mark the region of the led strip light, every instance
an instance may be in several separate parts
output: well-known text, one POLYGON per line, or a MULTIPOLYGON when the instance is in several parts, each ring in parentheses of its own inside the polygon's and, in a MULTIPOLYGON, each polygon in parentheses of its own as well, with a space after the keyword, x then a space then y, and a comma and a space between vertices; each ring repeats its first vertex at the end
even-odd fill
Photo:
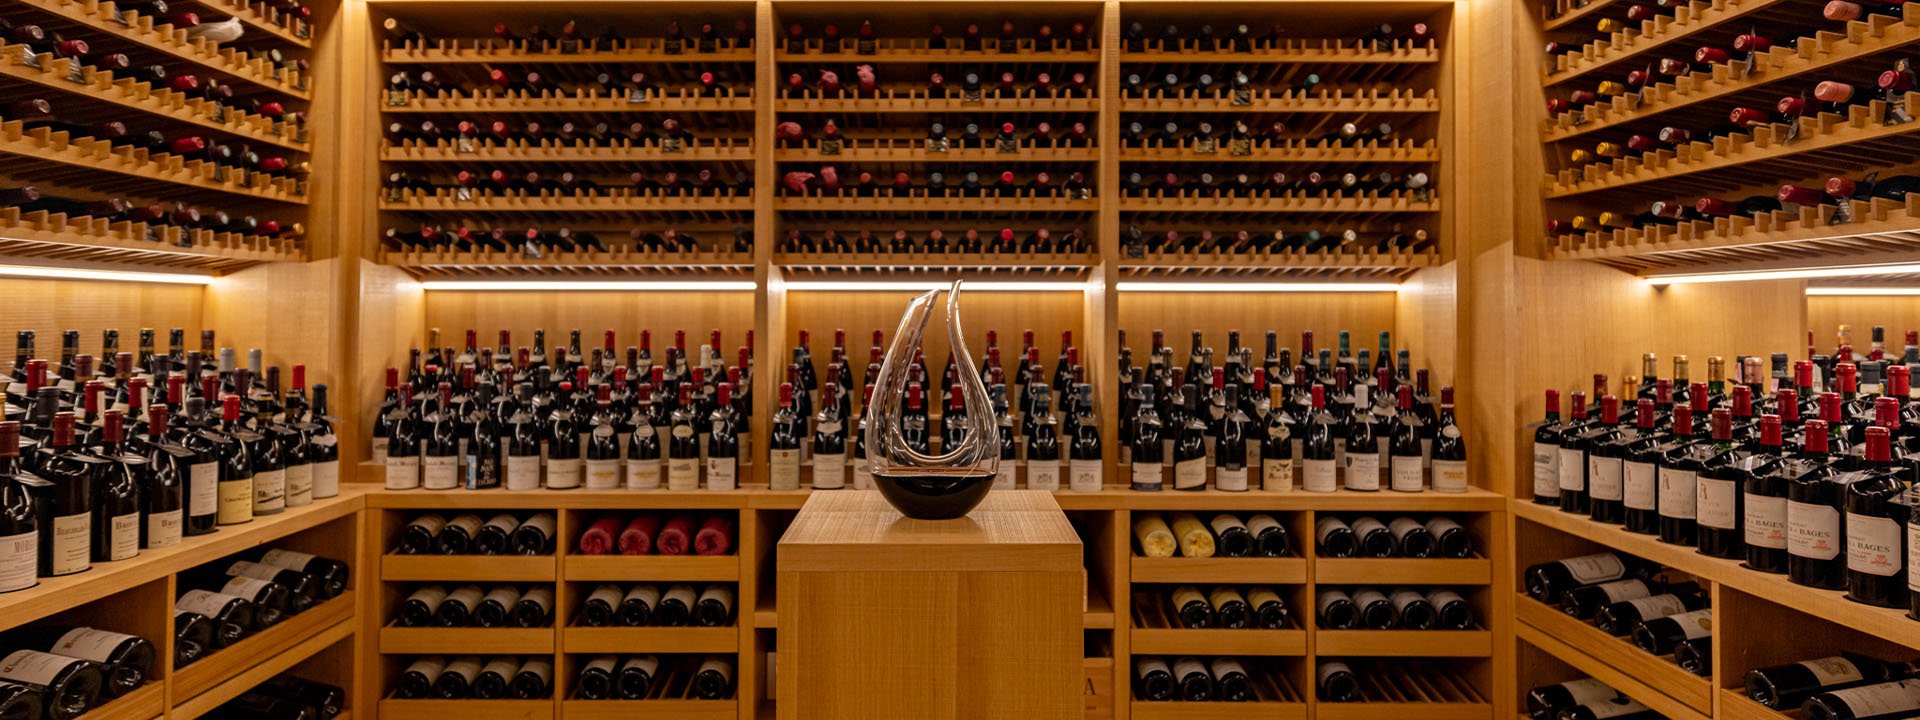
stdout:
POLYGON ((207 285, 217 279, 211 275, 69 268, 0 265, 0 277, 28 279, 84 280, 196 285, 207 285))

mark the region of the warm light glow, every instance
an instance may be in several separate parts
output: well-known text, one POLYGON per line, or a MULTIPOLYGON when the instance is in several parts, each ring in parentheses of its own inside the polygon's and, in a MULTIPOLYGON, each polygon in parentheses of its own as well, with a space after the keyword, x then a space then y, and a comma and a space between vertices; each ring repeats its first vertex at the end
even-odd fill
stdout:
POLYGON ((67 268, 0 265, 0 276, 30 279, 93 280, 104 281, 208 285, 216 278, 210 275, 132 271, 99 270, 67 268))
POLYGON ((1655 286, 1681 284, 1843 277, 1920 273, 1920 264, 1901 264, 1897 265, 1875 265, 1820 267, 1765 271, 1662 275, 1647 276, 1646 281, 1655 286))
POLYGON ((1116 289, 1123 292, 1217 292, 1270 293, 1303 293, 1322 292, 1345 293, 1374 292, 1396 292, 1401 288, 1397 283, 1333 282, 1243 282, 1221 283, 1185 282, 1119 282, 1116 289))
POLYGON ((1812 296, 1920 296, 1920 287, 1808 287, 1805 295, 1812 296))
POLYGON ((422 288, 429 291, 612 291, 749 291, 757 287, 753 281, 554 281, 491 281, 427 281, 421 284, 422 288))
MULTIPOLYGON (((783 287, 790 291, 912 291, 943 290, 952 286, 950 281, 929 280, 925 281, 797 281, 784 283, 783 287)), ((1079 292, 1087 290, 1089 286, 1083 282, 1001 281, 965 281, 962 287, 964 291, 1001 292, 1079 292)))

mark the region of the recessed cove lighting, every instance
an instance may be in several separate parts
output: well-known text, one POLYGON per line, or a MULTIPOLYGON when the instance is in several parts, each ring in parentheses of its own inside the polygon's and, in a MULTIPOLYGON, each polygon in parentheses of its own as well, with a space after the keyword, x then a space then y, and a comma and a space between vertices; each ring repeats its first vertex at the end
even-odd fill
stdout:
POLYGON ((208 285, 216 278, 211 275, 133 271, 101 270, 69 268, 0 265, 0 277, 32 279, 84 280, 173 284, 208 285))
POLYGON ((1920 264, 1900 264, 1821 267, 1760 271, 1689 274, 1654 275, 1646 277, 1646 282, 1657 286, 1677 284, 1685 284, 1845 277, 1920 273, 1920 264))
MULTIPOLYGON (((943 290, 951 286, 951 281, 931 281, 797 281, 784 283, 783 287, 790 291, 923 291, 939 289, 943 290)), ((1087 290, 1089 286, 1086 282, 1074 281, 965 281, 962 286, 963 291, 995 292, 1079 292, 1087 290)))
POLYGON ((753 281, 648 281, 644 280, 626 281, 508 281, 504 280, 470 281, 442 280, 422 282, 423 289, 431 291, 560 291, 564 292, 629 291, 751 291, 757 286, 753 281))
POLYGON ((1198 292, 1229 293, 1307 293, 1324 292, 1337 293, 1396 292, 1401 288, 1397 283, 1375 282, 1246 282, 1224 283, 1184 282, 1119 282, 1116 289, 1123 292, 1174 292, 1189 293, 1198 292))
POLYGON ((1920 296, 1920 286, 1900 287, 1856 287, 1830 286, 1828 287, 1810 287, 1806 289, 1806 295, 1811 296, 1920 296))

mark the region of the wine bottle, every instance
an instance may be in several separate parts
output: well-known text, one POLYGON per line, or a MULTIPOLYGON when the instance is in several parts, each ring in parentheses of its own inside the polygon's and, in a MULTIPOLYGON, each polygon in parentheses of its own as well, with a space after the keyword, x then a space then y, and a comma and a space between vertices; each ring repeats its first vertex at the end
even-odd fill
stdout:
POLYGON ((1471 630, 1477 628, 1474 610, 1459 593, 1446 589, 1434 589, 1427 593, 1428 602, 1434 606, 1437 617, 1436 625, 1441 629, 1454 630, 1471 630))
POLYGON ((94 456, 104 461, 97 477, 99 482, 92 490, 93 496, 91 553, 93 562, 130 560, 139 554, 142 504, 140 494, 149 473, 146 459, 125 450, 126 428, 124 414, 119 410, 107 410, 102 417, 101 444, 92 449, 94 456))
MULTIPOLYGON (((1847 484, 1844 490, 1845 534, 1847 545, 1846 581, 1847 597, 1857 602, 1884 607, 1907 607, 1908 562, 1902 524, 1908 510, 1902 498, 1909 484, 1902 478, 1909 470, 1896 470, 1891 454, 1889 428, 1884 424, 1866 428, 1864 467, 1867 474, 1847 484)), ((1880 421, 1898 427, 1902 421, 1897 399, 1882 395, 1878 403, 1883 409, 1880 421)))
POLYGON ((255 495, 253 446, 261 441, 261 436, 245 429, 241 421, 241 398, 237 395, 228 395, 223 398, 223 410, 221 432, 227 437, 220 450, 219 461, 218 502, 219 508, 218 521, 221 526, 251 522, 254 516, 255 495))
POLYGON ((1340 436, 1338 424, 1332 414, 1326 410, 1326 397, 1327 385, 1313 384, 1310 390, 1310 410, 1300 456, 1301 489, 1311 492, 1332 492, 1338 489, 1338 461, 1340 453, 1336 439, 1340 436))
MULTIPOLYGON (((150 549, 174 546, 180 544, 186 526, 185 507, 188 500, 186 494, 195 453, 169 439, 167 406, 156 403, 147 409, 147 435, 142 448, 134 451, 144 455, 147 470, 141 495, 145 520, 141 528, 141 546, 150 549)), ((5 508, 4 491, 0 489, 0 508, 5 508)), ((0 535, 4 535, 4 528, 0 526, 0 535)))
POLYGON ((1320 701, 1339 703, 1358 702, 1361 698, 1359 681, 1352 669, 1346 663, 1338 661, 1323 661, 1318 667, 1317 694, 1320 701))
POLYGON ((1565 559, 1530 566, 1523 572, 1527 594, 1537 601, 1549 604, 1557 604, 1565 592, 1576 587, 1620 580, 1631 574, 1639 575, 1639 561, 1613 552, 1604 552, 1565 559))
POLYGON ((1549 389, 1546 393, 1546 409, 1544 421, 1535 428, 1533 444, 1533 486, 1532 499, 1536 504, 1559 505, 1559 452, 1564 439, 1564 426, 1560 419, 1560 391, 1549 389))
POLYGON ((1256 547, 1255 540, 1248 527, 1237 517, 1227 512, 1214 515, 1209 524, 1215 535, 1220 556, 1229 557, 1248 557, 1254 555, 1256 547))
POLYGON ((731 695, 733 682, 733 663, 728 657, 715 655, 705 658, 694 675, 692 683, 695 697, 705 700, 716 700, 723 699, 731 695))
POLYGON ((1389 523, 1388 528, 1401 557, 1422 559, 1435 557, 1439 550, 1438 540, 1426 525, 1409 517, 1402 516, 1395 519, 1389 523))
POLYGON ((576 678, 575 686, 577 698, 584 700, 607 700, 613 697, 615 678, 614 674, 618 666, 618 657, 611 655, 600 655, 592 658, 585 663, 576 678))
POLYGON ((1252 609, 1254 627, 1262 629, 1284 629, 1290 625, 1290 613, 1284 602, 1272 588, 1264 586, 1250 588, 1246 596, 1248 602, 1252 609))
POLYGON ((1318 608, 1318 623, 1320 628, 1331 630, 1347 630, 1356 629, 1360 622, 1360 610, 1354 598, 1343 591, 1335 588, 1326 588, 1320 590, 1317 600, 1318 608))
POLYGON ((1654 655, 1669 655, 1679 643, 1711 637, 1712 631, 1712 609, 1701 609, 1646 621, 1634 629, 1631 635, 1635 645, 1654 655))
POLYGON ((318 580, 316 599, 331 599, 345 593, 350 577, 350 570, 344 562, 297 551, 274 548, 260 553, 255 560, 261 564, 285 568, 306 574, 318 580))
POLYGON ((61 656, 86 660, 97 664, 104 677, 101 692, 106 698, 118 697, 139 688, 150 674, 157 654, 154 644, 137 636, 87 627, 69 627, 35 624, 14 634, 21 646, 61 656))
POLYGON ((1689 582, 1686 587, 1669 587, 1665 593, 1615 602, 1601 608, 1593 620, 1594 624, 1602 630, 1617 637, 1625 637, 1641 624, 1647 621, 1703 608, 1707 597, 1689 582))
POLYGON ((1913 712, 1920 711, 1920 679, 1909 678, 1883 683, 1822 692, 1810 698, 1803 709, 1808 720, 1894 720, 1913 716, 1913 712))
MULTIPOLYGON (((38 509, 29 490, 28 478, 21 464, 20 441, 20 422, 8 420, 0 423, 0 592, 14 592, 36 586, 40 564, 38 509)), ((0 404, 4 404, 4 398, 0 396, 0 404)))
POLYGON ((200 659, 215 646, 217 628, 211 619, 197 613, 186 611, 176 611, 174 622, 175 648, 174 662, 176 668, 183 667, 200 659))
POLYGON ((0 680, 38 690, 43 694, 44 711, 48 720, 72 720, 95 708, 106 680, 98 663, 82 659, 32 650, 16 650, 0 661, 0 680))
POLYGON ((1638 578, 1624 579, 1570 588, 1560 595, 1559 606, 1564 614, 1582 620, 1592 620, 1600 610, 1613 604, 1654 595, 1656 590, 1651 582, 1638 578))
POLYGON ((579 617, 579 623, 586 627, 607 627, 611 624, 615 616, 616 607, 621 603, 623 595, 618 586, 611 584, 601 584, 594 587, 583 603, 579 617))
MULTIPOLYGON (((1787 514, 1788 526, 1788 577, 1794 583, 1818 588, 1839 589, 1845 586, 1845 540, 1840 509, 1844 500, 1843 486, 1831 481, 1827 473, 1811 472, 1792 480, 1788 488, 1787 514)), ((1844 427, 1830 428, 1827 420, 1807 420, 1803 429, 1805 448, 1802 455, 1825 464, 1831 441, 1844 435, 1844 427)), ((1820 399, 1824 413, 1829 412, 1838 417, 1839 395, 1825 392, 1820 399)))
POLYGON ((230 577, 244 577, 271 582, 287 589, 287 608, 292 615, 303 612, 318 602, 322 593, 321 581, 313 576, 301 572, 248 561, 240 560, 229 563, 224 572, 230 577))
POLYGON ((1322 516, 1316 522, 1317 549, 1320 555, 1329 558, 1352 558, 1359 552, 1358 537, 1353 528, 1339 518, 1331 516, 1322 516))
MULTIPOLYGON (((1351 527, 1357 543, 1359 557, 1380 558, 1392 558, 1400 555, 1400 548, 1393 534, 1385 524, 1370 516, 1363 516, 1354 520, 1351 527)), ((1349 454, 1368 454, 1363 451, 1349 454)))
POLYGON ((1362 588, 1355 591, 1352 596, 1355 605, 1359 608, 1360 626, 1365 629, 1380 630, 1392 629, 1400 622, 1393 602, 1382 592, 1373 588, 1362 588))
POLYGON ((438 677, 445 672, 447 661, 441 656, 425 656, 416 659, 403 670, 397 682, 396 697, 403 699, 426 699, 432 697, 435 683, 438 677))
POLYGON ((448 700, 469 698, 472 683, 482 668, 482 659, 477 656, 461 656, 451 659, 433 681, 432 690, 434 697, 448 700))
POLYGON ((1530 720, 1557 720, 1561 711, 1579 706, 1608 702, 1619 696, 1618 692, 1597 679, 1581 678, 1565 682, 1531 688, 1527 693, 1527 712, 1530 720))
MULTIPOLYGON (((496 599, 507 608, 506 625, 510 627, 525 628, 545 627, 551 623, 555 600, 553 588, 545 586, 534 586, 511 596, 512 601, 508 602, 509 595, 501 594, 501 589, 496 588, 496 595, 490 594, 488 599, 496 599)), ((483 609, 486 603, 483 599, 483 609)))
POLYGON ((511 538, 511 544, 514 554, 523 555, 550 555, 554 553, 555 541, 556 519, 552 513, 540 512, 530 517, 515 528, 511 538))
POLYGON ((647 699, 651 694, 654 678, 658 675, 659 661, 655 655, 637 655, 627 657, 620 665, 617 675, 616 689, 620 698, 631 700, 647 699))
POLYGON ((551 681, 553 669, 551 661, 540 657, 528 657, 520 665, 509 682, 510 697, 523 700, 548 698, 553 690, 551 681))
POLYGON ((1176 688, 1180 699, 1189 702, 1202 702, 1211 700, 1214 692, 1213 679, 1206 666, 1202 661, 1194 657, 1181 657, 1174 660, 1173 673, 1176 688))
POLYGON ((420 555, 432 553, 436 547, 438 534, 447 524, 447 520, 439 514, 429 513, 414 517, 407 525, 402 528, 395 553, 405 555, 420 555))
POLYGON ((1406 588, 1395 589, 1390 597, 1394 609, 1399 619, 1398 628, 1408 630, 1433 630, 1440 621, 1439 613, 1428 597, 1418 591, 1406 588))
POLYGON ((1196 586, 1182 585, 1174 588, 1169 599, 1182 628, 1205 629, 1213 627, 1213 607, 1196 586))
POLYGON ((434 551, 443 555, 461 555, 468 554, 473 540, 482 524, 480 516, 473 513, 463 513, 454 517, 441 527, 435 535, 433 542, 434 551))
POLYGON ((723 627, 733 620, 734 589, 730 586, 716 583, 706 586, 700 593, 693 609, 694 626, 703 627, 723 627))
POLYGON ((484 591, 477 585, 469 584, 457 587, 448 593, 435 610, 434 617, 437 624, 441 627, 468 627, 475 608, 484 596, 484 591))
POLYGON ((652 619, 654 625, 665 627, 685 627, 691 619, 693 607, 697 602, 697 596, 691 584, 678 583, 667 586, 654 608, 652 619))
POLYGON ((1135 680, 1135 696, 1141 699, 1156 702, 1173 700, 1175 685, 1171 669, 1163 658, 1143 655, 1135 658, 1134 676, 1135 680))
POLYGON ((1291 538, 1286 528, 1269 514, 1259 513, 1249 517, 1245 526, 1253 537, 1256 555, 1263 557, 1285 557, 1291 552, 1291 538))
MULTIPOLYGON (((1741 529, 1740 487, 1745 478, 1747 465, 1771 460, 1767 458, 1755 456, 1753 451, 1734 441, 1732 413, 1722 407, 1711 412, 1711 451, 1716 454, 1713 460, 1704 463, 1695 480, 1696 492, 1696 542, 1701 554, 1723 558, 1739 558, 1745 555, 1743 533, 1741 529)), ((1737 385, 1734 389, 1736 407, 1740 407, 1741 400, 1749 390, 1745 385, 1737 385)))
POLYGON ((1230 586, 1216 586, 1209 594, 1209 602, 1212 607, 1216 625, 1224 629, 1244 629, 1251 621, 1251 609, 1245 597, 1237 590, 1230 586))
POLYGON ((620 601, 618 607, 618 617, 622 625, 633 627, 645 626, 653 624, 654 609, 660 606, 662 595, 657 585, 640 584, 629 588, 620 601))
POLYGON ((317 710, 319 720, 330 720, 345 711, 346 694, 342 687, 288 675, 281 675, 271 679, 256 688, 256 692, 299 703, 317 710))
POLYGON ((436 610, 445 600, 448 594, 445 588, 439 585, 426 585, 416 589, 403 600, 399 610, 398 624, 402 627, 427 627, 434 621, 436 610))
POLYGON ((489 659, 474 678, 470 690, 470 697, 480 700, 499 699, 506 696, 509 681, 520 668, 520 662, 512 656, 497 656, 489 659))
POLYGON ((1844 653, 1840 655, 1748 670, 1744 679, 1745 692, 1750 699, 1766 707, 1786 710, 1800 707, 1813 696, 1834 690, 1863 684, 1884 682, 1898 675, 1900 670, 1888 662, 1852 653, 1844 653))
POLYGON ((1638 701, 1623 695, 1617 695, 1613 697, 1562 709, 1557 716, 1562 720, 1657 720, 1665 716, 1651 710, 1638 701))
POLYGON ((74 574, 91 569, 91 520, 92 490, 103 463, 79 452, 75 429, 75 415, 70 412, 54 413, 49 447, 41 448, 37 474, 47 482, 28 486, 42 496, 36 501, 40 508, 40 575, 44 577, 74 574))

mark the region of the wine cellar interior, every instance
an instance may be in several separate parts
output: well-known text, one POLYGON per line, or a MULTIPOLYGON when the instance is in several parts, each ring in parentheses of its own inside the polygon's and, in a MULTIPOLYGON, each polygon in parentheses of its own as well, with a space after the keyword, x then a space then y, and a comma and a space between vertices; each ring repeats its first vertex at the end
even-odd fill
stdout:
MULTIPOLYGON (((1088 718, 1920 719, 1920 577, 1909 577, 1920 418, 1905 367, 1920 367, 1920 155, 1913 61, 1920 11, 1899 0, 1065 0, 1061 2, 854 0, 0 0, 0 331, 19 332, 0 443, 0 716, 27 718, 785 718, 917 716, 821 702, 807 690, 815 668, 781 664, 859 626, 805 632, 782 543, 820 494, 867 488, 863 413, 899 401, 951 450, 969 365, 994 393, 1005 439, 994 488, 1047 491, 1080 544, 1075 706, 1088 718), (955 358, 942 317, 930 321, 901 399, 873 389, 909 301, 960 279, 966 355, 955 358), (171 504, 113 483, 96 463, 155 476, 179 447, 171 504), (554 454, 535 412, 564 415, 584 450, 554 454), (1382 447, 1368 488, 1344 448, 1359 436, 1382 447), (214 468, 259 441, 291 457, 214 468), (466 406, 457 446, 434 442, 457 400, 466 406), (1225 443, 1224 416, 1246 409, 1250 444, 1225 443), (619 426, 617 464, 588 438, 619 426), (497 467, 464 459, 484 434, 497 467)), ((944 632, 983 614, 1020 629, 1023 607, 986 607, 927 621, 944 632)))

